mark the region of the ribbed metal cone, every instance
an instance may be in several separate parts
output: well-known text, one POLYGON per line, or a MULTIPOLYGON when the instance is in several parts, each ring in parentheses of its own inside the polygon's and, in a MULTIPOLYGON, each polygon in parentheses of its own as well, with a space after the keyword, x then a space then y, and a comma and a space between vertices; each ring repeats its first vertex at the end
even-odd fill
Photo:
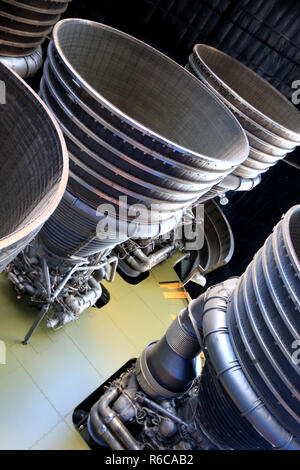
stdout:
MULTIPOLYGON (((88 124, 91 126, 92 130, 106 132, 110 131, 112 135, 108 135, 107 139, 117 136, 119 140, 111 141, 112 147, 115 143, 115 153, 122 142, 127 145, 129 154, 132 153, 132 147, 136 151, 133 159, 125 154, 126 149, 124 149, 124 155, 120 157, 130 162, 138 168, 147 169, 146 171, 155 175, 155 170, 160 171, 162 178, 174 176, 174 181, 186 185, 186 189, 195 190, 201 190, 207 186, 207 182, 216 181, 222 177, 224 170, 212 169, 199 171, 195 175, 195 168, 189 162, 173 160, 173 152, 169 152, 169 157, 149 148, 149 141, 144 144, 141 138, 138 140, 125 133, 122 129, 117 128, 114 122, 110 122, 108 114, 105 115, 103 108, 96 103, 92 103, 89 95, 78 89, 71 76, 66 73, 53 51, 53 44, 50 44, 48 50, 48 61, 46 61, 42 86, 46 83, 51 95, 56 97, 56 105, 53 101, 53 107, 56 107, 57 113, 61 115, 63 120, 65 114, 59 109, 64 106, 67 110, 76 111, 76 102, 82 109, 77 110, 81 119, 80 127, 85 129, 86 133, 90 134, 88 124)), ((168 180, 164 182, 168 185, 168 180)), ((146 140, 146 136, 142 136, 146 140)))
POLYGON ((181 67, 149 46, 125 34, 106 26, 82 20, 64 20, 55 27, 41 84, 41 95, 56 117, 66 135, 71 161, 70 191, 95 208, 103 201, 116 203, 119 195, 127 195, 129 203, 159 204, 168 218, 170 212, 184 208, 228 174, 246 158, 248 151, 247 142, 241 127, 219 100, 181 67))
POLYGON ((272 446, 266 441, 260 435, 249 423, 246 417, 241 417, 240 413, 216 377, 209 373, 212 366, 206 357, 206 364, 202 371, 199 386, 199 395, 198 406, 196 412, 196 421, 201 430, 205 429, 205 433, 209 436, 212 441, 216 443, 218 448, 232 450, 258 450, 266 449, 271 450, 272 446))
POLYGON ((51 31, 55 23, 60 20, 60 16, 66 9, 69 2, 55 2, 43 0, 0 0, 0 55, 4 56, 19 57, 32 54, 39 44, 40 45, 51 31))
MULTIPOLYGON (((246 130, 246 134, 250 145, 250 148, 255 148, 253 149, 258 150, 275 157, 281 157, 286 155, 284 154, 282 149, 264 141, 263 140, 247 131, 246 130)), ((294 147, 293 149, 287 150, 286 154, 294 151, 294 147)))
POLYGON ((1 191, 0 210, 1 227, 0 234, 0 271, 4 268, 33 237, 56 208, 65 190, 68 174, 68 159, 65 143, 61 132, 57 124, 42 101, 20 78, 0 62, 0 83, 1 91, 0 118, 1 122, 0 131, 0 157, 1 161, 0 184, 1 191))
POLYGON ((44 36, 34 37, 35 38, 29 37, 21 37, 18 35, 13 34, 5 32, 2 32, 1 35, 0 42, 0 46, 9 46, 19 48, 24 48, 30 47, 35 48, 43 42, 44 38, 44 36))
POLYGON ((295 345, 299 347, 300 327, 300 206, 292 207, 275 228, 272 234, 258 253, 241 278, 234 294, 229 311, 230 332, 237 355, 249 380, 253 387, 272 413, 285 427, 297 437, 300 437, 300 365, 297 357, 295 345))
POLYGON ((300 144, 300 114, 295 107, 289 101, 267 82, 235 59, 211 47, 201 44, 194 46, 193 52, 190 56, 188 68, 222 100, 234 114, 244 128, 249 139, 250 147, 250 153, 248 159, 233 173, 246 178, 254 178, 264 172, 300 144), (257 154, 258 150, 266 155, 257 154))
POLYGON ((56 256, 63 257, 73 254, 85 256, 110 248, 134 235, 143 238, 155 237, 171 230, 180 222, 183 210, 244 161, 249 151, 248 142, 241 126, 223 104, 196 79, 173 61, 149 46, 123 33, 104 25, 83 20, 63 20, 54 27, 40 88, 40 94, 64 132, 70 156, 70 173, 67 191, 58 209, 41 231, 40 238, 45 246, 56 256), (104 215, 98 207, 105 203, 105 211, 118 227, 116 237, 102 239, 97 228, 104 215), (145 209, 138 224, 128 212, 134 204, 142 204, 145 209))
POLYGON ((40 26, 46 26, 53 25, 59 20, 60 16, 59 14, 53 15, 48 13, 48 14, 39 13, 28 9, 26 9, 5 3, 5 2, 1 1, 0 6, 0 16, 5 18, 21 22, 28 24, 40 26))

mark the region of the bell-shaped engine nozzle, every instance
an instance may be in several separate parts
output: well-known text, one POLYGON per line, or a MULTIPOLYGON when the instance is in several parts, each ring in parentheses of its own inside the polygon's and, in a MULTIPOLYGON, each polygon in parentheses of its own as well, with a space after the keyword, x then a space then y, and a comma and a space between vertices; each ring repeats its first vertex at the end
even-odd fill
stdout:
POLYGON ((54 28, 40 89, 41 96, 53 113, 65 135, 70 157, 70 174, 67 191, 62 203, 41 233, 43 243, 53 252, 63 257, 74 253, 85 256, 98 252, 113 245, 96 236, 96 228, 106 212, 116 223, 119 233, 114 242, 115 246, 130 237, 149 238, 173 229, 182 215, 183 210, 205 193, 244 160, 248 154, 248 142, 239 123, 221 102, 194 77, 183 68, 153 48, 126 34, 105 25, 78 19, 70 19, 59 22, 54 28), (146 209, 135 225, 129 208, 137 204, 146 209))
POLYGON ((188 70, 195 74, 210 90, 224 102, 239 121, 245 130, 250 143, 250 150, 248 158, 236 168, 230 178, 226 178, 211 191, 212 195, 221 194, 230 190, 250 190, 259 183, 261 175, 300 145, 300 113, 294 105, 273 86, 249 68, 234 58, 214 48, 204 44, 196 44, 189 58, 188 70))
POLYGON ((0 157, 1 161, 0 184, 0 269, 1 271, 36 234, 55 209, 60 201, 66 186, 68 174, 68 158, 64 138, 57 124, 40 98, 27 86, 25 82, 7 67, 0 63, 0 157))
POLYGON ((61 128, 66 140, 70 161, 70 169, 67 189, 57 209, 44 226, 30 251, 12 267, 11 277, 19 292, 52 305, 47 325, 55 329, 79 316, 84 309, 95 304, 102 294, 100 283, 103 279, 113 280, 118 259, 110 253, 117 246, 130 239, 156 239, 163 235, 172 236, 182 220, 184 212, 242 162, 248 155, 249 145, 242 127, 223 103, 190 73, 155 49, 128 35, 105 25, 78 19, 69 19, 59 22, 54 29, 40 86, 40 94, 61 128), (43 285, 37 287, 32 281, 32 270, 37 270, 43 285), (19 277, 26 278, 25 285, 14 281, 19 277), (25 262, 29 259, 34 261, 30 266, 25 262))

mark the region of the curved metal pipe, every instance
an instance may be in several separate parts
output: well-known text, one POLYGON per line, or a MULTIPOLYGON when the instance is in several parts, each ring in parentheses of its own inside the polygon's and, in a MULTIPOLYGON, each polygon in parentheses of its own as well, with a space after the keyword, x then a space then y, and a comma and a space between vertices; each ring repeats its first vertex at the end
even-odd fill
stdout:
POLYGON ((249 191, 258 185, 261 181, 261 175, 254 176, 253 178, 247 178, 240 176, 234 172, 226 176, 221 182, 216 185, 202 197, 200 197, 199 202, 205 202, 212 198, 225 193, 228 191, 249 191))
POLYGON ((88 422, 88 429, 89 433, 95 442, 99 442, 99 438, 104 440, 107 445, 113 450, 124 450, 124 448, 104 423, 104 421, 100 418, 98 408, 98 402, 93 405, 90 411, 88 422))
POLYGON ((103 395, 100 399, 98 403, 98 411, 103 418, 105 422, 112 431, 120 440, 124 444, 127 449, 132 450, 141 450, 142 448, 140 444, 135 440, 118 417, 115 411, 111 409, 109 405, 115 400, 116 400, 119 394, 118 390, 116 388, 112 388, 103 395))

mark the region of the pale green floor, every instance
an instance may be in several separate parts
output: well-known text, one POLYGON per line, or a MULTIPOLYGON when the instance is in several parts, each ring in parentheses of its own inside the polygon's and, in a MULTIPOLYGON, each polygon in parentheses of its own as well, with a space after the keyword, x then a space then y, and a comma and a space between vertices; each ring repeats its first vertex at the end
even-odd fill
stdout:
POLYGON ((44 324, 36 332, 29 345, 24 346, 20 343, 36 315, 36 310, 17 301, 14 290, 3 273, 0 277, 0 339, 5 341, 7 350, 6 365, 0 365, 0 449, 88 449, 83 440, 77 435, 72 423, 72 413, 74 408, 127 361, 136 356, 150 342, 160 338, 174 317, 186 304, 186 299, 165 299, 158 281, 173 281, 178 280, 172 266, 172 261, 168 260, 152 270, 150 277, 137 286, 126 284, 118 275, 113 284, 107 285, 111 295, 111 299, 108 305, 101 309, 92 308, 84 313, 77 321, 69 324, 57 332, 47 329, 44 324))

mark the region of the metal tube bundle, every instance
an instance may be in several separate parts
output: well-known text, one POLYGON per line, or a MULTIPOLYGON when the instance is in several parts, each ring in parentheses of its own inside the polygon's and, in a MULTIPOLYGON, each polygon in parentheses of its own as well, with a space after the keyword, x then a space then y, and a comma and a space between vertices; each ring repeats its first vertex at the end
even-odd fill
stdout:
MULTIPOLYGON (((237 118, 245 130, 250 144, 250 152, 248 157, 232 174, 238 177, 254 180, 284 157, 288 153, 293 151, 296 146, 300 145, 300 113, 289 101, 267 82, 254 72, 235 59, 218 50, 203 44, 197 44, 189 58, 189 64, 187 68, 194 74, 212 91, 224 102, 237 118)), ((233 185, 227 185, 225 180, 213 190, 218 193, 231 189, 233 185)))
MULTIPOLYGON (((151 211, 151 221, 140 219, 139 226, 132 224, 131 234, 142 238, 156 236, 172 229, 180 220, 183 210, 244 161, 248 153, 247 140, 241 127, 228 110, 211 92, 177 64, 149 46, 119 31, 104 25, 83 20, 71 19, 59 22, 54 28, 40 89, 41 96, 53 113, 65 135, 70 157, 70 174, 67 193, 61 205, 44 229, 41 235, 45 244, 63 254, 71 251, 82 254, 93 253, 103 248, 103 244, 94 238, 96 224, 100 216, 96 214, 99 204, 109 204, 112 217, 116 216, 119 224, 129 225, 131 218, 128 212, 133 204, 141 204, 151 211), (124 203, 120 196, 128 198, 124 203)), ((120 237, 114 244, 122 242, 120 237)))
POLYGON ((204 241, 203 245, 199 251, 194 250, 186 253, 177 263, 177 272, 181 281, 184 285, 191 281, 204 286, 206 282, 205 276, 209 273, 228 263, 232 258, 234 251, 234 237, 230 226, 227 220, 219 206, 213 198, 204 203, 204 241))
POLYGON ((47 35, 50 34, 55 23, 59 21, 61 15, 66 9, 70 0, 0 0, 0 60, 11 67, 24 78, 34 75, 38 69, 42 64, 42 56, 41 45, 44 41, 47 35))
POLYGON ((43 224, 50 216, 57 206, 65 190, 68 172, 68 158, 65 143, 60 129, 41 100, 21 79, 0 62, 1 97, 0 102, 0 149, 1 168, 0 179, 1 196, 0 205, 0 218, 1 222, 0 243, 0 270, 2 270, 37 233, 43 224))

